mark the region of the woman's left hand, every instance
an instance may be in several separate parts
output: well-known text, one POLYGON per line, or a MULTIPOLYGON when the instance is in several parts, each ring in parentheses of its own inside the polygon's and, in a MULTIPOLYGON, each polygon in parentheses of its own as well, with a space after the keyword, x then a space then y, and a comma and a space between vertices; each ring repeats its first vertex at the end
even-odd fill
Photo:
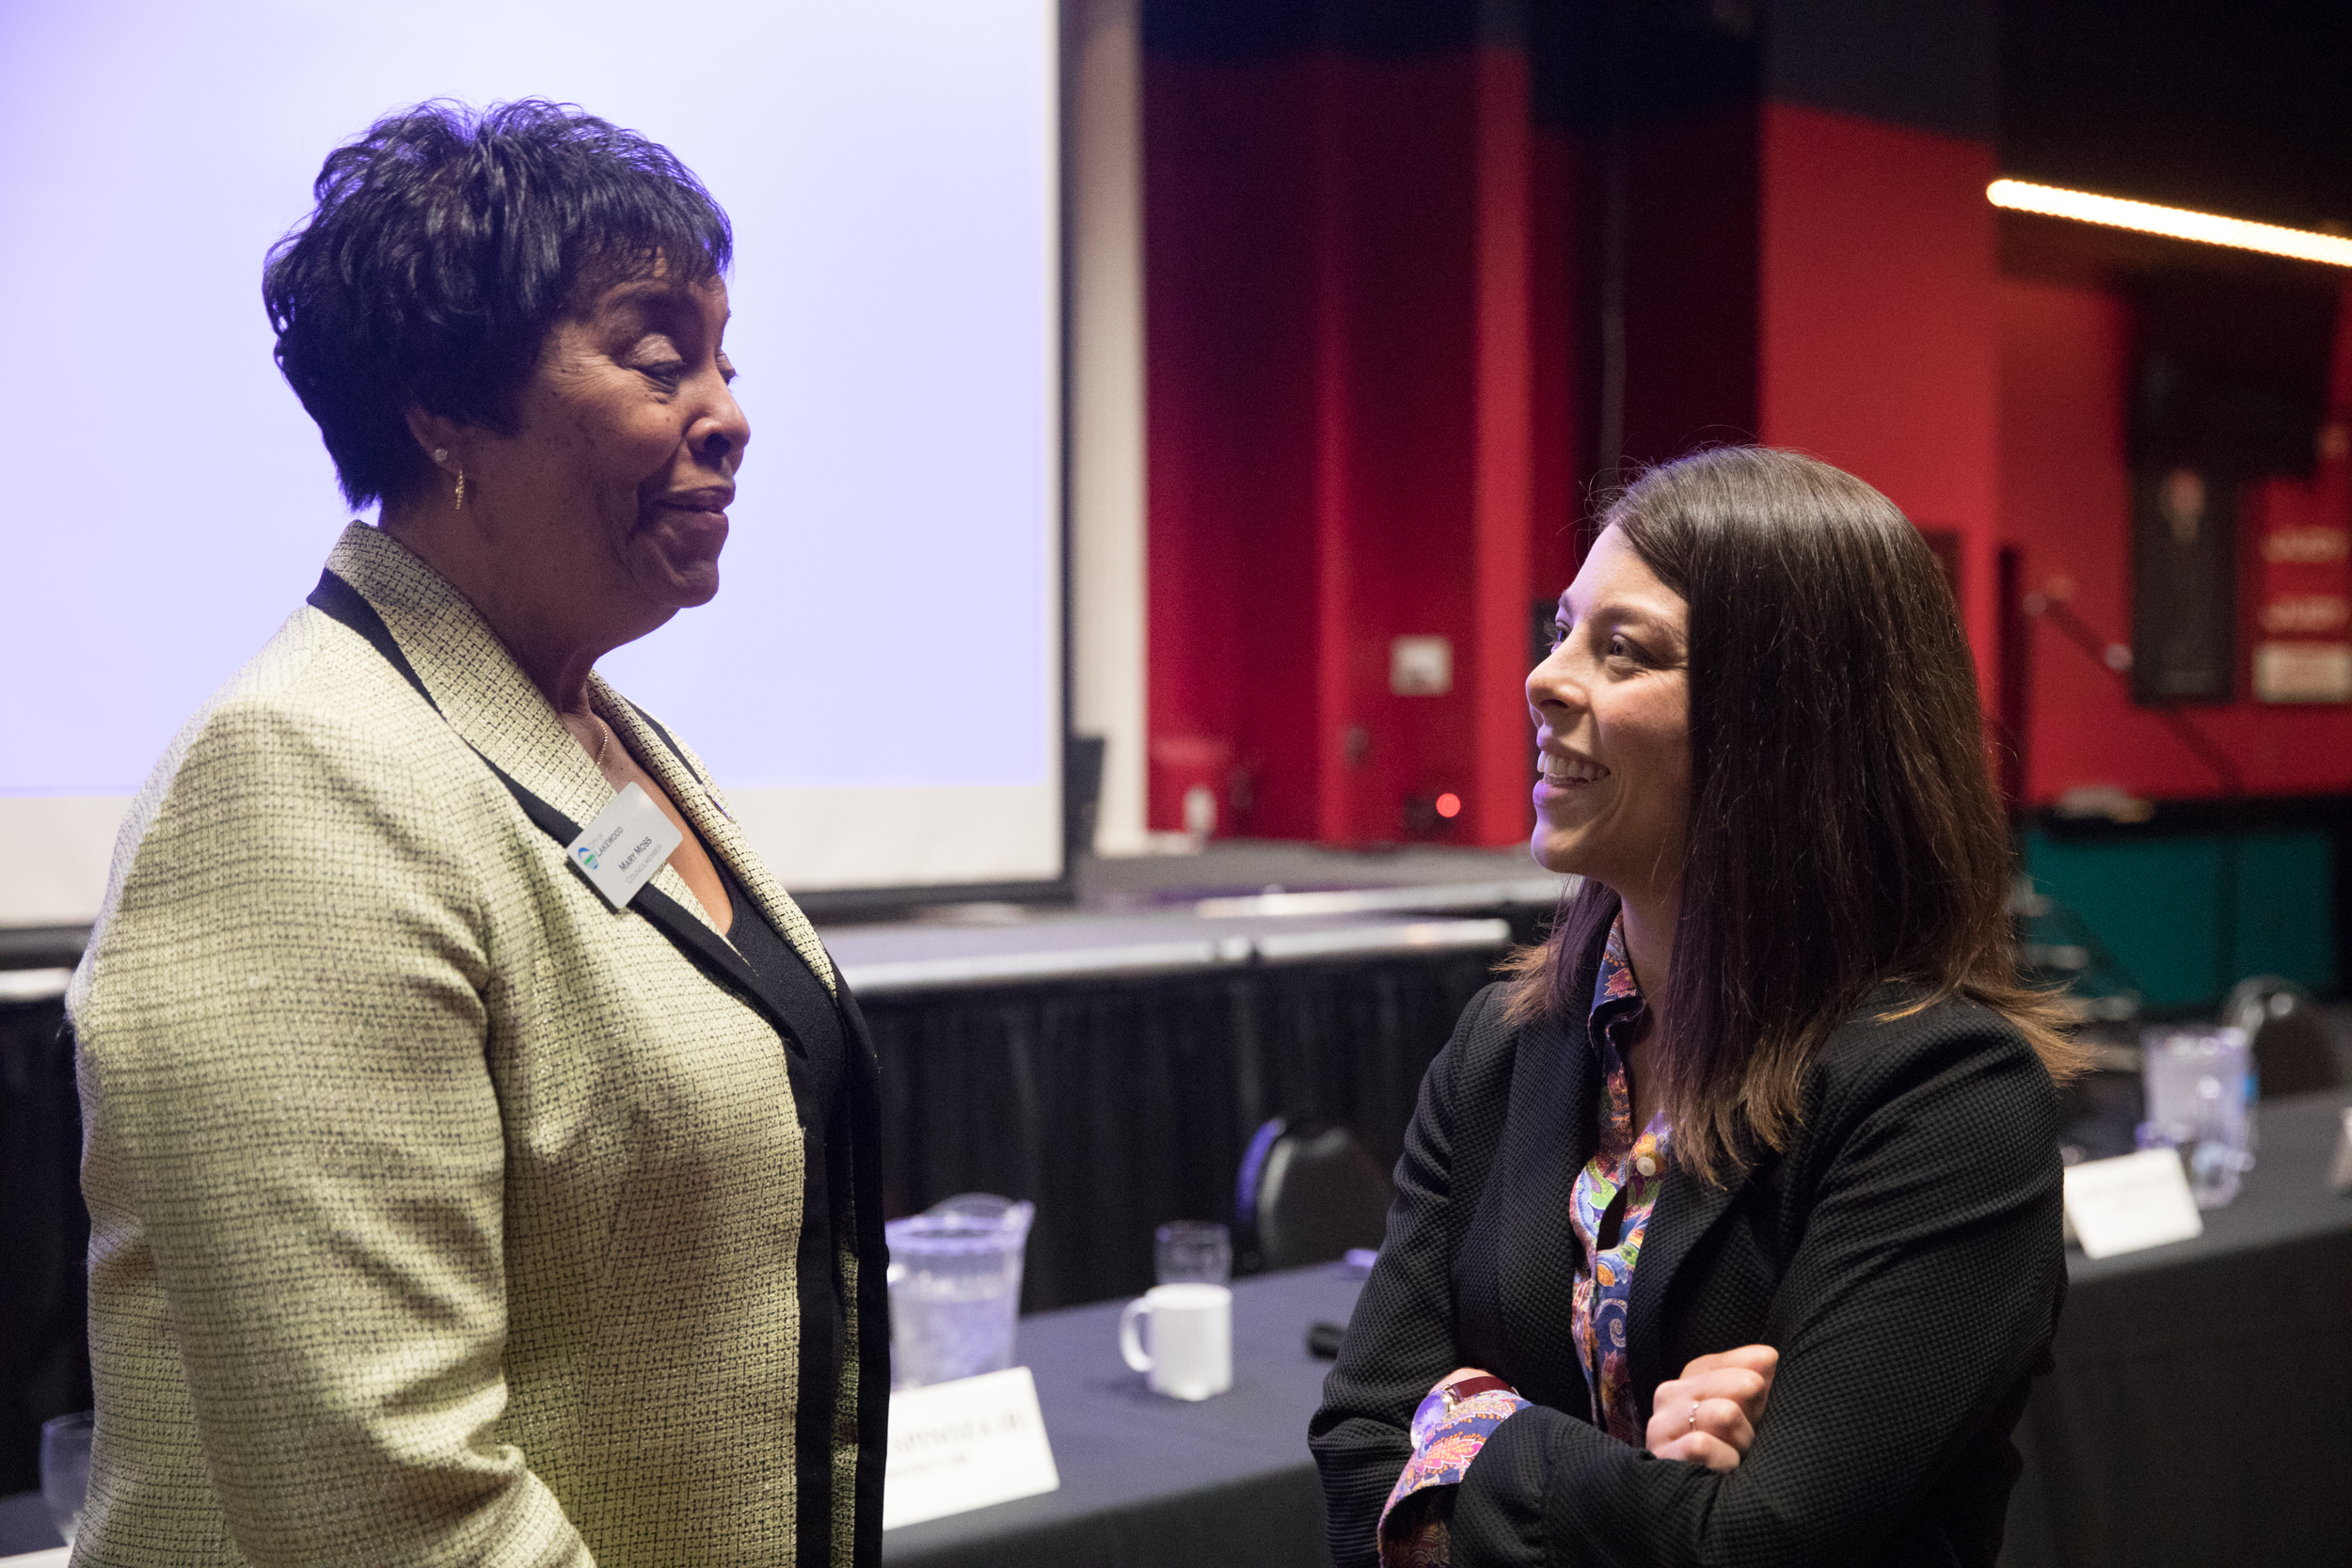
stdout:
POLYGON ((1735 1469, 1754 1441, 1756 1423, 1761 1420, 1777 1365, 1778 1351, 1759 1343, 1692 1359, 1678 1378, 1659 1385, 1646 1432, 1646 1450, 1659 1457, 1698 1463, 1719 1472, 1735 1469))

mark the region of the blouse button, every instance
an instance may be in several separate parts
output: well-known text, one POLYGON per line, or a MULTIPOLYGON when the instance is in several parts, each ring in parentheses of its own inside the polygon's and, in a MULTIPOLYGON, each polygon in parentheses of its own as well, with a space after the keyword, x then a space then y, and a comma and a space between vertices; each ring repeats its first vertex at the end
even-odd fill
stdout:
POLYGON ((1651 1156, 1642 1155, 1635 1162, 1635 1168, 1642 1177, 1646 1178, 1654 1177, 1657 1172, 1657 1163, 1651 1156))

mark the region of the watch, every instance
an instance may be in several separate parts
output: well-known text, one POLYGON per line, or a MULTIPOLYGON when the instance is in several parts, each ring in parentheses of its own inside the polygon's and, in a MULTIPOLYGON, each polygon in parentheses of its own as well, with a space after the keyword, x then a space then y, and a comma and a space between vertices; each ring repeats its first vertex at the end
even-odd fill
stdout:
POLYGON ((1478 1394, 1499 1389, 1516 1394, 1517 1390, 1502 1379, 1492 1375, 1481 1375, 1440 1386, 1438 1391, 1442 1399, 1448 1415, 1452 1414, 1460 1403, 1478 1394))

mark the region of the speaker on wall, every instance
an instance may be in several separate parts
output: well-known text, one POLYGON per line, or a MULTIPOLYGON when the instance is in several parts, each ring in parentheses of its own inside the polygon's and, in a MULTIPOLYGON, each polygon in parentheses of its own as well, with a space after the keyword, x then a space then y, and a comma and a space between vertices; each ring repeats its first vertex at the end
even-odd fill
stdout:
POLYGON ((2188 467, 2214 476, 2309 475, 2314 463, 2317 433, 2325 413, 2327 379, 2341 290, 2334 278, 2181 271, 2145 275, 2131 287, 2138 325, 2137 374, 2131 434, 2133 466, 2145 471, 2188 467))

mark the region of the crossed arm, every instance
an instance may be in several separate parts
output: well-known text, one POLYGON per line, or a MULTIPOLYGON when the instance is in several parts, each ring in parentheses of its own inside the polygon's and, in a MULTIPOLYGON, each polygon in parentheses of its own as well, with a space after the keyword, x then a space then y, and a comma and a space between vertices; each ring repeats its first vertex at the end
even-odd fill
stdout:
MULTIPOLYGON (((1823 1108, 1815 1125, 1837 1127, 1837 1146, 1812 1183, 1803 1239, 1782 1271, 1765 1331, 1779 1354, 1767 1371, 1753 1346, 1701 1358, 1656 1389, 1645 1449, 1620 1443, 1578 1416, 1532 1404, 1497 1426, 1454 1489, 1445 1530, 1453 1562, 1528 1565, 1638 1560, 1670 1563, 1796 1564, 1867 1560, 1889 1539, 2020 1386, 2049 1332, 2056 1239, 2055 1099, 2030 1053, 1988 1039, 1919 1053, 1915 1071, 1868 1087, 1869 1102, 1823 1108)), ((1457 1136, 1457 1062, 1468 1025, 1433 1069, 1408 1140, 1390 1236, 1313 1428, 1340 1563, 1365 1568, 1381 1553, 1378 1512, 1412 1449, 1405 1423, 1425 1390, 1457 1372, 1453 1273, 1469 1220, 1453 1202, 1457 1177, 1475 1202, 1477 1151, 1457 1136)))
MULTIPOLYGON (((1660 1459, 1688 1462, 1718 1472, 1735 1469, 1755 1440, 1757 1423, 1763 1419, 1779 1353, 1768 1345, 1750 1345, 1692 1359, 1678 1378, 1660 1384, 1645 1434, 1646 1451, 1660 1459)), ((1379 1559, 1384 1568, 1438 1568, 1451 1563, 1450 1530, 1454 1487, 1433 1486, 1398 1499, 1391 1508, 1379 1530, 1379 1559)), ((1449 1373, 1432 1393, 1492 1375, 1481 1369, 1465 1367, 1449 1373)))

